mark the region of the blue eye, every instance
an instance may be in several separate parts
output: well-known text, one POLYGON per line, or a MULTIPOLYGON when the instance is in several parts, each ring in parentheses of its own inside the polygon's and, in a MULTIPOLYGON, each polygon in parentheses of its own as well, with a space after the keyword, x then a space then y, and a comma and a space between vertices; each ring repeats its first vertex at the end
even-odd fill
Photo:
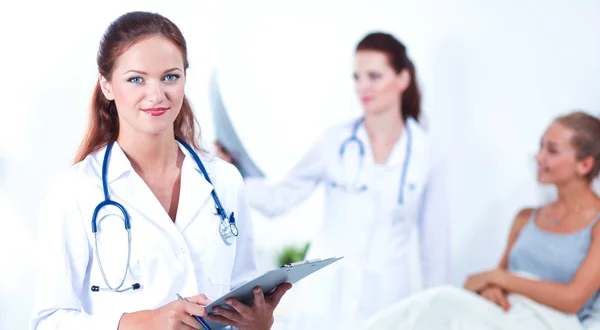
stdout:
POLYGON ((142 82, 142 78, 140 77, 133 77, 129 79, 128 80, 128 81, 133 83, 138 84, 142 82))
POLYGON ((165 78, 166 81, 176 81, 179 77, 179 75, 173 74, 168 74, 170 75, 166 75, 165 78))

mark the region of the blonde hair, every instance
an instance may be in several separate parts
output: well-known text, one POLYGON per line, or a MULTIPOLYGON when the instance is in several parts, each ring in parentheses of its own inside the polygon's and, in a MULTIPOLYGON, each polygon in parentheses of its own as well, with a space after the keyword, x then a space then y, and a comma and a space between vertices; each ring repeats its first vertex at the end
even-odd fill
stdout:
POLYGON ((592 157, 595 161, 592 170, 586 175, 586 179, 591 182, 597 177, 600 172, 600 119, 592 115, 582 111, 577 111, 559 117, 555 120, 562 125, 574 131, 575 135, 571 141, 572 146, 576 149, 577 153, 576 157, 578 160, 582 160, 588 157, 592 157))

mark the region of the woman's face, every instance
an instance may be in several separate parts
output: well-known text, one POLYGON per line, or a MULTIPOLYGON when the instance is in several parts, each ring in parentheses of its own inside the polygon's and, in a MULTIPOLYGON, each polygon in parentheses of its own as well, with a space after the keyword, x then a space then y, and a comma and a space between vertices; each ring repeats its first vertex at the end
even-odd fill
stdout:
POLYGON ((358 50, 355 56, 355 67, 354 72, 355 90, 366 113, 377 113, 389 111, 399 111, 401 99, 401 95, 408 86, 410 82, 410 75, 407 70, 402 70, 399 74, 391 66, 388 58, 386 54, 380 51, 364 50, 358 50))
POLYGON ((541 141, 540 149, 537 154, 536 158, 538 166, 537 178, 540 183, 549 184, 558 184, 567 182, 576 179, 580 180, 585 177, 587 172, 582 163, 577 160, 577 150, 573 147, 571 142, 575 135, 574 131, 557 122, 555 122, 548 127, 541 141))
POLYGON ((111 80, 107 81, 104 77, 100 77, 102 89, 107 99, 115 101, 119 118, 119 125, 120 133, 138 133, 156 135, 163 133, 173 134, 173 124, 181 109, 184 100, 185 78, 184 58, 182 53, 177 46, 162 36, 156 36, 139 41, 126 50, 118 59, 112 74, 111 80))

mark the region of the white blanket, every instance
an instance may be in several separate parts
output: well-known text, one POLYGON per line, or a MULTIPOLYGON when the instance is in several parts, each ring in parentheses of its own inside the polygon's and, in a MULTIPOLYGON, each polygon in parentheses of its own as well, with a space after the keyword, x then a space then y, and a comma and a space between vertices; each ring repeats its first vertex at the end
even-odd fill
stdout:
POLYGON ((359 327, 360 330, 378 330, 382 329, 391 330, 435 330, 439 329, 450 330, 548 330, 585 330, 576 315, 563 313, 536 302, 526 297, 514 294, 510 294, 508 298, 512 308, 507 313, 496 305, 482 298, 476 294, 454 286, 445 286, 438 288, 426 290, 380 312, 363 326, 359 327))

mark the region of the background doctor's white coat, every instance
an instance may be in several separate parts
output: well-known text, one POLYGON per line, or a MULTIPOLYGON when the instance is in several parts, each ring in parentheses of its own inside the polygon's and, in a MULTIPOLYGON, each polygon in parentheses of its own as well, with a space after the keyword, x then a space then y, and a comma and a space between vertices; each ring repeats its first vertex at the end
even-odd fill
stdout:
MULTIPOLYGON (((554 116, 574 108, 583 108, 596 113, 600 111, 600 19, 600 2, 592 0, 566 1, 471 0, 385 1, 307 1, 291 4, 274 1, 189 1, 113 1, 91 2, 43 1, 6 1, 1 3, 0 38, 2 42, 0 93, 0 329, 26 329, 32 300, 33 248, 37 235, 36 212, 53 174, 70 163, 85 127, 90 97, 96 78, 95 54, 102 33, 112 19, 129 10, 148 10, 160 12, 173 20, 181 28, 189 44, 190 68, 187 91, 202 126, 205 147, 210 148, 214 136, 208 90, 211 69, 219 69, 221 91, 235 128, 258 165, 274 180, 283 176, 324 129, 361 113, 353 93, 352 74, 353 46, 367 32, 380 29, 392 32, 405 43, 417 68, 429 130, 450 150, 451 199, 454 283, 460 284, 468 273, 497 265, 513 217, 519 208, 537 204, 547 196, 535 185, 533 156, 544 128, 554 116)), ((309 239, 321 219, 323 196, 320 190, 296 210, 271 223, 254 213, 262 269, 274 266, 274 256, 286 243, 302 243, 309 239)))

